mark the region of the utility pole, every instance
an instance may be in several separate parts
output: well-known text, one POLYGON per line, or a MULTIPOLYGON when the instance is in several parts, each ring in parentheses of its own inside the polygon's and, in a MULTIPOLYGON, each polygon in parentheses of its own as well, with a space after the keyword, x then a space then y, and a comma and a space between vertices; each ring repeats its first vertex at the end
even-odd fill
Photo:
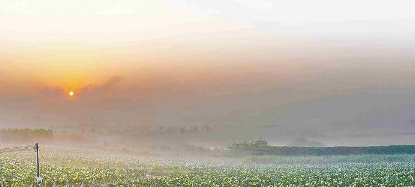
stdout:
POLYGON ((34 146, 34 149, 36 153, 36 157, 37 171, 37 184, 40 186, 43 180, 42 179, 40 176, 40 172, 39 157, 39 147, 37 142, 34 146))

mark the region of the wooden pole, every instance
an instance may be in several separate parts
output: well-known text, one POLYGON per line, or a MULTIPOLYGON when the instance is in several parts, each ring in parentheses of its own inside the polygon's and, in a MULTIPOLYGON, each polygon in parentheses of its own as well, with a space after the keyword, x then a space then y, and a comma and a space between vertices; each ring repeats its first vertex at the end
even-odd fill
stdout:
POLYGON ((38 143, 36 143, 35 146, 36 156, 37 170, 37 177, 40 177, 39 162, 39 156, 38 152, 39 146, 38 148, 38 143))
POLYGON ((39 156, 39 147, 37 142, 34 147, 34 149, 36 153, 36 157, 37 171, 37 184, 40 186, 42 182, 42 178, 40 176, 40 171, 39 156))

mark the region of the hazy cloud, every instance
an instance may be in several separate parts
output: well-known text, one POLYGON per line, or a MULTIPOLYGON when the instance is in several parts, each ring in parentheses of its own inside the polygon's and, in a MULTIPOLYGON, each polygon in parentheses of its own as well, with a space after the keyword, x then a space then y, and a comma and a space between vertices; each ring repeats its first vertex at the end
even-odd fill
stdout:
POLYGON ((106 81, 100 85, 90 85, 85 87, 81 89, 81 93, 89 94, 106 93, 107 93, 115 89, 118 83, 119 84, 123 79, 123 77, 119 76, 113 76, 106 81))

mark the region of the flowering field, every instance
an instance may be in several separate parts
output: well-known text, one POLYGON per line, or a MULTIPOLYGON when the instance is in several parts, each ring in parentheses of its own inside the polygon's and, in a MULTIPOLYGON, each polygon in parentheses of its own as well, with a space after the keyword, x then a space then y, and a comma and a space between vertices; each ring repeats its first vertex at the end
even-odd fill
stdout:
MULTIPOLYGON (((216 162, 212 161, 206 162, 168 160, 162 159, 152 159, 143 157, 117 154, 107 154, 103 152, 74 149, 69 149, 46 147, 41 149, 40 155, 41 165, 41 175, 44 180, 43 186, 190 186, 301 186, 415 186, 415 163, 409 159, 402 162, 352 163, 296 164, 290 160, 292 164, 245 164, 238 162, 216 162)), ((36 167, 33 149, 25 151, 0 153, 0 186, 36 186, 36 167)))

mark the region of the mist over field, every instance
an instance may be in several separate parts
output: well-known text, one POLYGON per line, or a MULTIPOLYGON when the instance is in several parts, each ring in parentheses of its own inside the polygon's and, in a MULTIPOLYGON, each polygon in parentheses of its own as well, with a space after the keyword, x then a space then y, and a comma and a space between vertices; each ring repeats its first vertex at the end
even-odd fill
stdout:
POLYGON ((57 87, 48 87, 15 94, 4 94, 1 98, 1 128, 45 128, 60 132, 64 131, 76 134, 86 131, 88 137, 112 136, 110 132, 116 132, 114 136, 127 138, 123 135, 136 131, 137 135, 130 134, 130 139, 141 139, 144 135, 151 139, 172 140, 207 146, 226 146, 235 141, 250 141, 262 137, 274 145, 297 145, 304 146, 323 145, 327 146, 346 145, 352 146, 371 145, 413 144, 415 131, 414 119, 413 85, 405 80, 395 80, 407 76, 409 80, 413 74, 410 69, 398 70, 389 74, 387 70, 381 70, 377 73, 363 70, 354 69, 350 70, 329 70, 304 77, 304 80, 286 75, 276 75, 272 72, 255 72, 250 75, 236 75, 231 78, 220 75, 198 75, 206 79, 196 83, 187 83, 177 75, 164 79, 154 79, 151 84, 143 87, 136 85, 124 85, 129 81, 129 77, 113 76, 100 84, 84 86, 77 91, 75 97, 68 98, 65 89, 57 87), (90 134, 91 128, 98 133, 90 134), (276 81, 272 82, 274 75, 276 81))

